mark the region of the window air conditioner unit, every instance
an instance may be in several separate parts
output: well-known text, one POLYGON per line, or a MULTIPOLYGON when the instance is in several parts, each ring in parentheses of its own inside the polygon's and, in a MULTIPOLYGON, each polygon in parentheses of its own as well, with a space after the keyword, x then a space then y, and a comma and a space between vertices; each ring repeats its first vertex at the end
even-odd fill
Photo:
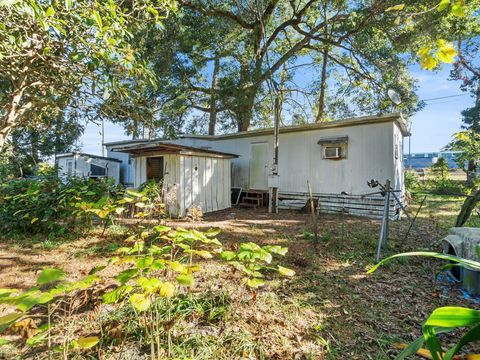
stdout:
POLYGON ((327 159, 337 159, 341 158, 341 147, 326 147, 325 150, 324 158, 327 159))

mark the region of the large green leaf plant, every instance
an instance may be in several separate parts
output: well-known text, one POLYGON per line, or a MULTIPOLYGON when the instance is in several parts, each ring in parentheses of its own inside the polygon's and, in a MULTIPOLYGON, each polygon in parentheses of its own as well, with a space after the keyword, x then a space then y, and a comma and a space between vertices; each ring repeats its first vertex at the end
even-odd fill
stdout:
MULTIPOLYGON (((422 347, 425 344, 430 353, 433 360, 452 360, 460 351, 467 344, 480 341, 480 310, 454 306, 450 307, 442 307, 435 309, 422 326, 422 336, 417 339, 404 349, 396 358, 398 360, 404 359, 417 353, 422 347), (457 343, 444 353, 438 335, 444 333, 448 333, 459 328, 468 328, 467 332, 461 337, 457 343)), ((385 263, 397 258, 416 256, 431 257, 451 262, 442 270, 448 270, 456 266, 472 270, 480 271, 480 262, 459 257, 453 255, 431 252, 410 252, 408 253, 397 254, 383 260, 370 269, 367 273, 372 273, 385 263)))

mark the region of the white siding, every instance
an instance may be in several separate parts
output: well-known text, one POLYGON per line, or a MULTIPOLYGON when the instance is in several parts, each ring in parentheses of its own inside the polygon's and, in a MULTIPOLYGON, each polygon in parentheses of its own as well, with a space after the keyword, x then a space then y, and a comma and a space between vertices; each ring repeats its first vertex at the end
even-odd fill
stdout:
MULTIPOLYGON (((372 191, 367 185, 367 181, 374 178, 383 183, 389 178, 398 190, 403 188, 403 175, 401 171, 401 155, 398 160, 394 162, 394 131, 399 133, 398 142, 402 144, 403 140, 400 130, 397 125, 392 122, 383 122, 338 128, 328 128, 286 133, 280 134, 279 145, 279 157, 280 193, 307 193, 307 180, 311 181, 313 193, 324 193, 339 194, 344 191, 353 194, 362 194, 372 191), (322 159, 321 146, 317 142, 321 137, 348 136, 347 158, 339 160, 322 159)), ((267 142, 269 151, 268 156, 269 161, 268 167, 273 163, 273 135, 268 135, 255 136, 213 140, 184 138, 173 141, 174 143, 196 147, 208 147, 215 150, 241 155, 238 159, 233 159, 233 186, 246 189, 250 188, 249 180, 250 152, 253 143, 267 142)))
POLYGON ((183 177, 180 182, 181 186, 180 203, 180 216, 184 216, 189 209, 194 206, 200 206, 204 213, 220 210, 231 207, 230 196, 231 189, 230 185, 231 181, 231 173, 230 172, 231 160, 228 159, 204 156, 192 156, 180 155, 180 166, 183 170, 183 177))
POLYGON ((402 190, 402 196, 405 190, 404 185, 404 159, 403 155, 404 151, 404 145, 403 136, 401 131, 399 127, 395 124, 393 129, 394 133, 394 139, 397 145, 397 152, 395 155, 395 144, 394 149, 393 159, 394 163, 394 171, 395 173, 393 186, 397 189, 402 190))
POLYGON ((59 176, 66 176, 89 177, 91 172, 90 165, 93 164, 107 169, 107 176, 114 178, 116 183, 119 184, 120 172, 120 163, 106 159, 97 158, 79 154, 75 154, 70 156, 63 156, 57 159, 58 169, 59 176), (68 174, 67 166, 68 162, 72 162, 72 173, 68 174))
POLYGON ((120 174, 119 178, 121 183, 132 186, 135 181, 134 167, 132 164, 133 159, 132 159, 130 154, 112 151, 112 147, 107 147, 107 157, 115 158, 121 161, 120 166, 120 174))
MULTIPOLYGON (((230 199, 231 175, 230 169, 231 163, 230 159, 202 156, 194 156, 174 154, 175 155, 157 155, 164 157, 165 176, 163 181, 167 210, 172 216, 185 216, 188 210, 194 206, 200 206, 204 213, 215 211, 231 207, 230 199)), ((146 181, 146 157, 135 157, 135 187, 138 187, 146 181)))

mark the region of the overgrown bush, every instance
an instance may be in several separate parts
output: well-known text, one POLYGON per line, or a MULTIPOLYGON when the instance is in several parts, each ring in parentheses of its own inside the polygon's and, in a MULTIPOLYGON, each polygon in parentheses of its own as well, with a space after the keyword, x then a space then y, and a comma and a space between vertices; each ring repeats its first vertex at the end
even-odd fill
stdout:
POLYGON ((99 181, 86 179, 72 178, 64 182, 55 176, 40 176, 34 179, 11 179, 0 184, 0 230, 4 235, 14 232, 20 232, 32 234, 57 232, 72 231, 80 225, 90 224, 93 215, 82 208, 82 204, 98 204, 102 199, 106 199, 115 194, 116 188, 111 180, 106 179, 99 181))
POLYGON ((437 162, 432 165, 431 168, 432 172, 437 180, 447 180, 449 177, 449 166, 447 160, 444 158, 439 158, 437 162))
POLYGON ((55 165, 48 163, 44 162, 39 164, 38 165, 36 169, 36 175, 41 176, 54 176, 56 175, 58 171, 58 167, 55 165))
POLYGON ((158 217, 162 215, 164 209, 160 190, 154 189, 159 184, 147 184, 141 191, 127 190, 120 186, 114 184, 113 179, 96 180, 72 177, 66 180, 59 179, 56 175, 52 176, 45 175, 32 179, 13 179, 0 184, 0 231, 5 235, 13 232, 35 234, 63 233, 67 231, 71 233, 78 229, 85 229, 90 227, 94 221, 101 222, 105 231, 107 225, 113 225, 115 218, 125 216, 138 219, 138 223, 134 227, 140 225, 143 219, 158 217))
POLYGON ((437 178, 439 179, 429 180, 426 183, 426 187, 427 191, 433 194, 440 195, 460 195, 465 194, 466 190, 464 185, 461 182, 448 179, 437 178))
POLYGON ((405 188, 411 193, 417 192, 421 187, 420 181, 416 175, 413 172, 409 171, 405 171, 404 176, 405 188))

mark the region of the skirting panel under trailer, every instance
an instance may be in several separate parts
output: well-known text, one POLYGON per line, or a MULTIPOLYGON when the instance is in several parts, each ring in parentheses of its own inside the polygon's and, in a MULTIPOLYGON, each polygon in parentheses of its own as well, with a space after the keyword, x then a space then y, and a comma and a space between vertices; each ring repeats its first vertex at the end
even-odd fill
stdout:
MULTIPOLYGON (((312 195, 313 199, 317 202, 317 213, 342 214, 346 214, 371 218, 376 219, 381 219, 383 214, 385 198, 379 194, 353 195, 329 194, 319 194, 317 193, 312 195)), ((400 219, 401 213, 401 208, 394 198, 390 197, 389 216, 392 220, 396 220, 400 219)), ((279 193, 279 199, 298 200, 303 200, 308 201, 310 195, 301 193, 279 193)), ((397 194, 398 197, 405 207, 403 195, 397 194)))

